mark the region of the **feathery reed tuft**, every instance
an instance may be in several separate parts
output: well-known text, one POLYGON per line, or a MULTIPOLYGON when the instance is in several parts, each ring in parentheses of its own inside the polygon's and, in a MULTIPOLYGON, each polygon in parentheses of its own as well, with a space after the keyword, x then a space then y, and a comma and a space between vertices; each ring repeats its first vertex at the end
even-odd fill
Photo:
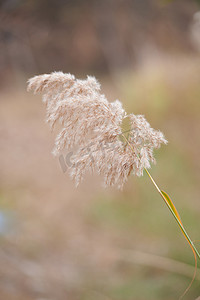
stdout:
POLYGON ((28 90, 33 90, 35 93, 44 92, 43 100, 47 108, 47 115, 46 119, 53 130, 56 123, 60 123, 62 128, 55 141, 55 146, 53 152, 54 155, 59 155, 62 151, 66 150, 73 154, 70 162, 69 171, 78 186, 86 170, 96 171, 104 176, 104 182, 106 186, 117 185, 118 188, 122 188, 128 177, 132 173, 138 176, 142 176, 144 169, 151 181, 171 212, 193 252, 195 261, 195 271, 191 282, 181 297, 181 298, 186 294, 195 278, 197 267, 197 256, 200 260, 200 255, 184 227, 180 217, 176 208, 169 196, 163 191, 158 186, 147 169, 150 168, 150 162, 155 163, 153 152, 154 148, 159 148, 162 143, 168 143, 160 131, 152 129, 149 124, 142 115, 126 114, 119 100, 109 103, 104 95, 100 93, 100 85, 94 77, 88 76, 86 80, 77 80, 73 75, 60 72, 54 72, 54 73, 36 76, 28 80, 28 90), (122 130, 122 123, 126 121, 127 117, 130 123, 130 131, 127 138, 126 132, 122 130))
POLYGON ((167 142, 162 133, 151 128, 144 116, 131 114, 127 115, 122 106, 121 102, 117 100, 110 103, 103 94, 100 93, 100 85, 94 77, 88 76, 86 80, 75 79, 73 75, 60 72, 53 72, 53 73, 32 77, 28 82, 28 91, 32 90, 36 93, 44 93, 43 101, 46 105, 47 111, 46 119, 53 130, 56 123, 60 123, 62 128, 55 141, 55 146, 53 150, 53 155, 59 155, 63 150, 72 151, 71 164, 69 171, 78 186, 87 170, 95 171, 103 175, 106 186, 116 185, 121 189, 131 173, 138 176, 142 176, 144 168, 150 168, 150 162, 156 163, 153 154, 153 148, 159 148, 162 143, 166 144, 167 142), (122 130, 122 121, 128 117, 130 121, 131 129, 127 139, 122 130))

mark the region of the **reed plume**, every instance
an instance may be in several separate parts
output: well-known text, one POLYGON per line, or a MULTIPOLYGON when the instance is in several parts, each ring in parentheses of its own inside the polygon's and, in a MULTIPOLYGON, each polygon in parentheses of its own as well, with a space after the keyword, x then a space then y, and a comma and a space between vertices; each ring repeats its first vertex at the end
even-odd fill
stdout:
POLYGON ((100 85, 94 77, 88 76, 86 80, 75 79, 73 75, 60 72, 52 72, 54 73, 36 76, 28 80, 28 90, 32 90, 36 93, 44 93, 43 101, 46 105, 47 114, 45 118, 53 130, 56 123, 61 125, 61 129, 55 140, 55 146, 52 153, 57 156, 63 151, 72 151, 71 163, 68 169, 71 175, 75 180, 77 186, 80 183, 84 175, 87 170, 96 171, 104 177, 104 182, 106 186, 111 186, 115 185, 121 189, 131 173, 138 176, 143 175, 143 170, 147 173, 154 186, 162 198, 178 224, 185 238, 189 244, 193 252, 195 260, 195 269, 193 279, 181 297, 182 298, 189 289, 195 277, 197 268, 197 256, 200 260, 200 255, 185 229, 177 210, 169 196, 163 191, 158 186, 148 171, 150 167, 150 163, 156 163, 153 154, 153 150, 159 148, 163 142, 166 145, 167 141, 164 137, 163 133, 158 130, 154 130, 142 115, 127 114, 124 110, 120 101, 108 102, 104 94, 100 94, 100 85), (130 130, 128 138, 122 128, 122 123, 128 117, 130 124, 130 130))
POLYGON ((138 176, 142 176, 144 168, 150 168, 150 162, 156 163, 153 154, 153 148, 159 148, 162 143, 168 143, 160 131, 152 129, 144 117, 140 115, 126 114, 120 101, 108 102, 104 94, 100 94, 100 85, 97 80, 93 77, 88 76, 86 80, 75 79, 73 75, 60 72, 53 72, 53 73, 32 77, 28 83, 28 90, 32 90, 36 93, 44 93, 43 102, 46 104, 47 112, 46 120, 50 125, 53 130, 55 123, 60 123, 62 128, 56 138, 53 154, 58 155, 64 150, 73 150, 72 163, 69 169, 70 174, 75 179, 77 186, 81 181, 86 170, 95 171, 104 176, 104 182, 106 186, 116 185, 118 188, 122 188, 128 177, 131 173, 138 176), (130 133, 127 142, 122 129, 122 123, 125 118, 129 118, 130 122, 130 133), (124 143, 128 143, 127 147, 124 143))

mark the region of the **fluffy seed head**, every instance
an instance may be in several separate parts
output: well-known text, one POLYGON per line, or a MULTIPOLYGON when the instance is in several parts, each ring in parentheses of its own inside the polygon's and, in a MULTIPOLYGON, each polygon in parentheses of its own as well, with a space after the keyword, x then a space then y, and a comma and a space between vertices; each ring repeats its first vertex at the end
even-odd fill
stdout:
POLYGON ((36 93, 43 92, 43 101, 46 105, 47 114, 45 119, 50 125, 53 130, 56 123, 61 125, 61 129, 56 138, 53 154, 57 156, 64 151, 73 151, 70 160, 69 171, 78 186, 87 170, 96 171, 104 176, 104 182, 106 186, 117 185, 118 188, 122 188, 128 177, 132 173, 138 176, 142 176, 144 168, 150 168, 150 162, 156 163, 153 154, 153 148, 159 148, 162 143, 167 143, 162 133, 151 128, 144 116, 131 114, 127 115, 124 110, 120 101, 109 102, 104 95, 100 93, 100 85, 94 77, 88 76, 86 80, 75 79, 73 75, 60 72, 52 72, 54 73, 36 76, 28 80, 28 91, 32 90, 36 93), (122 121, 127 117, 129 117, 131 128, 127 139, 122 130, 122 121))

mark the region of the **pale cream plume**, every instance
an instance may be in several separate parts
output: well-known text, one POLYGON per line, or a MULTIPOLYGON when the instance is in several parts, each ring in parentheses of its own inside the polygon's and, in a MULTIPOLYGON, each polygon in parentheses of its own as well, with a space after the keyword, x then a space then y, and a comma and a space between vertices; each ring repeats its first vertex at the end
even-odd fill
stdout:
POLYGON ((33 90, 35 93, 44 92, 43 100, 47 108, 47 121, 53 129, 56 123, 60 123, 62 128, 56 139, 53 154, 58 155, 64 150, 70 151, 75 150, 71 160, 72 163, 69 169, 70 174, 75 180, 78 185, 82 179, 84 174, 87 170, 96 171, 104 176, 105 186, 117 185, 119 189, 122 188, 128 177, 132 173, 138 176, 142 176, 144 168, 150 168, 150 162, 155 162, 153 155, 153 149, 160 147, 161 143, 167 143, 162 133, 151 128, 149 124, 143 116, 130 114, 132 115, 127 116, 119 100, 109 103, 105 96, 100 93, 100 85, 94 77, 88 76, 86 80, 77 80, 73 75, 59 72, 32 77, 28 82, 28 90, 33 90), (131 131, 127 142, 122 131, 122 123, 123 119, 129 117, 131 125, 131 131), (118 138, 121 134, 122 138, 118 138))

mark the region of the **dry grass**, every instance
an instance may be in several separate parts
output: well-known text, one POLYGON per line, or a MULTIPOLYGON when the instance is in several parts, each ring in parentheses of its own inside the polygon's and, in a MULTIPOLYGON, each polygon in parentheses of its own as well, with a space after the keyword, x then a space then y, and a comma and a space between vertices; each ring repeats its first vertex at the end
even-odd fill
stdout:
MULTIPOLYGON (((75 190, 72 182, 62 173, 57 159, 52 159, 51 150, 54 141, 48 128, 43 121, 45 113, 39 98, 32 97, 19 89, 1 94, 0 109, 0 137, 1 141, 0 154, 1 171, 0 176, 0 212, 4 219, 4 227, 0 225, 1 232, 0 269, 0 295, 5 300, 45 299, 52 300, 118 299, 129 300, 160 299, 169 300, 178 298, 189 282, 189 278, 152 266, 139 266, 119 259, 126 249, 157 254, 180 261, 185 260, 189 265, 193 263, 190 251, 168 213, 146 178, 131 178, 122 193, 111 190, 103 191, 97 177, 88 177, 84 184, 75 190)), ((199 172, 200 162, 198 153, 200 145, 199 134, 199 83, 197 77, 199 70, 197 61, 183 59, 174 66, 173 72, 169 70, 168 64, 154 65, 151 72, 145 68, 134 75, 125 88, 121 81, 117 83, 126 104, 125 108, 136 113, 144 113, 153 126, 163 130, 170 141, 167 151, 163 149, 157 155, 158 165, 151 170, 159 183, 173 195, 188 230, 194 239, 199 239, 199 172), (149 74, 156 72, 153 79, 149 74)), ((199 283, 195 282, 186 299, 196 299, 200 293, 199 283)), ((111 84, 103 85, 108 97, 119 93, 111 84)))

